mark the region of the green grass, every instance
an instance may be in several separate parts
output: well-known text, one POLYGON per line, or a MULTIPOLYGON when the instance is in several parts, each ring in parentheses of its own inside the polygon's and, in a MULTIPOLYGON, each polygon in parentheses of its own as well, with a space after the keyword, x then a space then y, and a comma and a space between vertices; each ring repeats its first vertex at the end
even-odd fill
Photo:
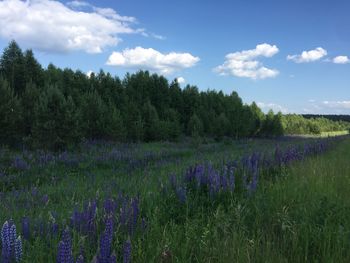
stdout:
MULTIPOLYGON (((190 201, 183 206, 166 201, 158 185, 167 182, 170 173, 182 174, 187 167, 196 163, 210 160, 214 164, 249 153, 255 150, 272 152, 277 143, 284 147, 293 144, 300 144, 313 139, 296 139, 277 142, 273 140, 251 140, 224 144, 216 143, 200 146, 197 150, 186 144, 174 144, 160 143, 132 146, 132 155, 142 157, 147 152, 158 154, 154 160, 143 167, 127 171, 120 165, 113 162, 97 166, 91 166, 92 161, 88 158, 77 167, 69 168, 59 165, 54 165, 43 168, 34 167, 28 172, 13 173, 17 189, 28 189, 36 185, 39 193, 49 195, 49 202, 44 205, 32 195, 30 190, 16 197, 16 194, 5 187, 1 178, 3 193, 0 197, 0 223, 12 217, 18 225, 22 217, 41 218, 50 221, 50 213, 57 212, 59 223, 64 225, 75 205, 81 206, 84 201, 94 198, 101 200, 106 196, 116 196, 120 191, 131 196, 140 195, 142 214, 147 218, 148 230, 145 235, 138 235, 132 240, 133 250, 133 262, 350 262, 350 139, 347 138, 326 154, 308 158, 301 162, 297 162, 285 169, 276 180, 261 180, 256 193, 249 197, 238 195, 231 196, 223 202, 212 206, 197 202, 195 208, 190 201)), ((58 239, 36 239, 24 243, 24 262, 55 262, 58 239)), ((74 255, 78 253, 80 244, 88 248, 84 237, 74 234, 74 255)), ((117 232, 114 247, 119 251, 122 239, 117 232)), ((96 250, 96 246, 87 252, 90 261, 96 250)), ((2 154, 2 160, 5 165, 6 154, 2 154)), ((99 151, 89 153, 91 157, 99 151)))

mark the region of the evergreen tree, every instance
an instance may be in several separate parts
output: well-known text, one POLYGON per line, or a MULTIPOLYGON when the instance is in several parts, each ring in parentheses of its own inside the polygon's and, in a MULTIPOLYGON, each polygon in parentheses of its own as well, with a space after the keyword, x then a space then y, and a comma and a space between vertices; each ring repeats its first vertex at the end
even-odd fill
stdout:
POLYGON ((143 114, 144 134, 144 140, 147 141, 153 141, 159 139, 160 139, 159 128, 159 119, 158 114, 156 108, 149 102, 151 101, 148 101, 144 104, 143 109, 143 114))
POLYGON ((6 143, 13 144, 17 142, 21 139, 22 133, 22 113, 19 99, 16 96, 13 89, 9 86, 8 82, 0 78, 0 144, 6 143))
POLYGON ((215 135, 217 139, 222 139, 222 137, 228 135, 229 130, 230 126, 230 123, 228 119, 225 114, 226 113, 221 113, 217 119, 216 118, 215 127, 215 135))
POLYGON ((15 41, 11 41, 8 47, 4 51, 0 59, 0 73, 9 83, 11 88, 14 89, 16 95, 21 95, 25 88, 25 68, 24 57, 22 51, 19 47, 15 41))
POLYGON ((127 105, 125 112, 125 119, 127 131, 127 136, 128 140, 136 142, 141 141, 143 140, 144 130, 144 126, 140 112, 135 102, 129 102, 127 105))
POLYGON ((191 117, 189 121, 187 126, 188 128, 188 134, 193 137, 195 137, 202 136, 203 128, 202 122, 201 121, 195 113, 191 116, 191 117))
POLYGON ((32 132, 32 128, 35 122, 35 106, 39 98, 40 94, 40 92, 36 85, 31 82, 26 85, 26 86, 25 90, 22 96, 21 102, 23 110, 23 121, 24 131, 26 136, 31 136, 32 132))
POLYGON ((36 85, 36 87, 40 87, 44 85, 44 73, 42 68, 38 61, 36 60, 32 51, 33 50, 26 50, 24 54, 24 61, 25 83, 32 83, 36 85))
POLYGON ((66 100, 63 94, 57 87, 49 86, 45 93, 40 97, 35 107, 36 122, 33 127, 33 135, 35 144, 41 147, 56 150, 62 149, 75 142, 79 136, 77 124, 79 123, 77 116, 75 105, 70 97, 66 100))
POLYGON ((89 92, 83 95, 80 109, 81 115, 81 126, 83 130, 83 133, 86 138, 95 139, 100 139, 107 136, 107 131, 108 120, 107 107, 101 98, 99 94, 95 91, 89 92))
POLYGON ((109 117, 108 118, 108 122, 106 128, 106 134, 108 138, 114 140, 118 141, 122 141, 125 140, 126 136, 126 131, 121 113, 116 108, 113 104, 109 104, 108 110, 107 112, 109 117))

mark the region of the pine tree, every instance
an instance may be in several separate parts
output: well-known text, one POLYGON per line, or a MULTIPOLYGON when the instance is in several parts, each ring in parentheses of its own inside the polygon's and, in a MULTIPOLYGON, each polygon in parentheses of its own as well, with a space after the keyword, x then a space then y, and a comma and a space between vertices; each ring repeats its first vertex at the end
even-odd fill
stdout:
POLYGON ((151 101, 148 101, 144 104, 143 109, 143 113, 144 133, 144 140, 147 141, 153 141, 159 139, 160 139, 159 128, 159 119, 158 114, 156 108, 149 102, 151 101))
POLYGON ((23 135, 22 130, 22 113, 19 99, 16 96, 13 89, 9 86, 8 82, 0 78, 0 143, 13 144, 19 142, 19 141, 23 135))
POLYGON ((62 149, 68 146, 72 143, 76 142, 79 136, 78 129, 78 117, 74 103, 70 97, 66 100, 61 91, 56 87, 50 86, 44 94, 39 99, 35 107, 36 120, 33 129, 33 136, 36 145, 45 148, 56 150, 62 149))
POLYGON ((16 95, 21 95, 25 88, 25 68, 24 57, 22 51, 19 47, 15 41, 11 41, 8 47, 4 51, 0 59, 0 73, 8 82, 11 88, 14 89, 16 95))

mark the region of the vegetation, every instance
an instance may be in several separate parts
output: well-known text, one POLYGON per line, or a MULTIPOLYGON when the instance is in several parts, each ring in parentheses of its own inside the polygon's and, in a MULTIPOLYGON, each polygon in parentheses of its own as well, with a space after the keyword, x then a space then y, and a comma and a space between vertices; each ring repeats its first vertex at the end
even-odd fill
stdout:
POLYGON ((348 262, 350 258, 348 233, 350 226, 350 210, 348 184, 350 167, 346 158, 350 153, 350 141, 348 137, 331 139, 293 138, 278 140, 245 140, 222 143, 200 144, 197 149, 186 143, 119 144, 94 141, 86 142, 80 147, 81 151, 54 153, 39 151, 12 152, 4 148, 0 151, 0 222, 6 222, 2 229, 11 229, 16 225, 18 235, 13 235, 24 248, 20 255, 21 262, 72 262, 73 258, 80 262, 90 262, 94 257, 96 262, 181 262, 250 262, 292 262, 328 261, 348 262))
POLYGON ((325 117, 311 118, 305 118, 301 115, 293 114, 289 114, 282 117, 282 123, 283 129, 285 134, 293 135, 298 134, 302 135, 309 134, 319 134, 332 132, 343 131, 350 131, 350 122, 339 120, 340 121, 331 120, 325 117))

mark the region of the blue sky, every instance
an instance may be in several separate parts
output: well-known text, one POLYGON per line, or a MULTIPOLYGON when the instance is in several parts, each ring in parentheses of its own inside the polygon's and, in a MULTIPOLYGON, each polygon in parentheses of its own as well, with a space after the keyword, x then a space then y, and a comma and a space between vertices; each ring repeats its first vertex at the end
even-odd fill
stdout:
POLYGON ((350 114, 350 15, 350 1, 342 0, 283 0, 191 1, 187 0, 169 1, 152 0, 104 1, 59 1, 37 0, 28 1, 12 0, 0 0, 0 48, 3 49, 12 38, 18 41, 23 48, 32 48, 40 62, 46 67, 50 62, 60 67, 68 67, 86 72, 104 70, 121 77, 128 71, 133 72, 139 69, 146 69, 166 75, 169 80, 180 77, 183 82, 182 86, 189 84, 197 85, 200 90, 212 89, 223 90, 226 94, 236 90, 246 103, 257 102, 265 111, 271 108, 285 112, 350 114))

